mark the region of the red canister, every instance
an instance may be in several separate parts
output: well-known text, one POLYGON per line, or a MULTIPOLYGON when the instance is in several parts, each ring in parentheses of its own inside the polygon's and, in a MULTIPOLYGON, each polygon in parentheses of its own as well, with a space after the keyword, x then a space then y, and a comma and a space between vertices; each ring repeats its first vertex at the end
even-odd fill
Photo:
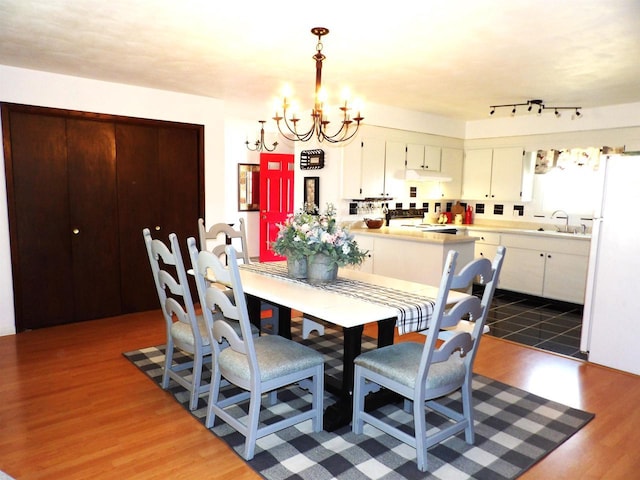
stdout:
POLYGON ((469 205, 467 205, 467 207, 465 211, 465 219, 464 223, 467 224, 472 224, 473 222, 473 210, 471 206, 469 205))

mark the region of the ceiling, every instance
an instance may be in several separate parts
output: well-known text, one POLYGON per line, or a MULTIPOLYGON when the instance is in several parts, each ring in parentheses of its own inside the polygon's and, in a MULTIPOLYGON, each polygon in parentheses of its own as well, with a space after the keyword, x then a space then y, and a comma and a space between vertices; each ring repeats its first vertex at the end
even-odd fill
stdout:
MULTIPOLYGON (((328 27, 331 33, 323 39, 324 49, 323 85, 336 96, 345 84, 364 101, 365 117, 367 101, 466 120, 488 118, 489 105, 523 103, 530 99, 543 99, 547 105, 593 107, 640 102, 640 1, 636 0, 397 0, 383 4, 327 0, 320 2, 250 0, 221 2, 209 0, 0 0, 0 64, 263 105, 266 117, 272 113, 272 103, 285 81, 291 83, 302 105, 310 107, 316 70, 312 58, 317 40, 309 31, 314 26, 328 27)), ((497 111, 496 115, 509 115, 511 107, 497 111)))

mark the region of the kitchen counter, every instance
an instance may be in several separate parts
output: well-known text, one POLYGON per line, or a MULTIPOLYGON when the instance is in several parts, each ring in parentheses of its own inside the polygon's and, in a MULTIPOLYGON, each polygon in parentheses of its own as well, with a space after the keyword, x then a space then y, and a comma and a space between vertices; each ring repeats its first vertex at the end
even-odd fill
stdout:
POLYGON ((491 231, 503 233, 514 234, 552 238, 566 238, 579 240, 590 241, 592 237, 590 233, 583 234, 579 233, 575 233, 559 232, 553 229, 553 226, 549 226, 547 230, 539 230, 535 228, 519 227, 511 227, 503 225, 479 224, 468 225, 456 226, 459 230, 464 229, 467 235, 472 236, 474 231, 491 231))
POLYGON ((350 228, 349 231, 354 234, 361 235, 371 236, 375 238, 391 238, 403 240, 408 240, 443 245, 450 245, 471 243, 476 241, 476 237, 460 232, 457 234, 450 234, 431 232, 424 232, 417 229, 413 229, 409 227, 382 227, 378 229, 370 229, 366 228, 350 228))

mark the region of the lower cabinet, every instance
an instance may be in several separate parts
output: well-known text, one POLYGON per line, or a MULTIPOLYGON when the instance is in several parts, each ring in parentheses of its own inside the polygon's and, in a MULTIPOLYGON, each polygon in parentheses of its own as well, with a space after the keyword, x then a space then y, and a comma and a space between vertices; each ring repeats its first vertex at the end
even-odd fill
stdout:
POLYGON ((562 301, 580 304, 584 303, 588 262, 589 244, 587 240, 533 237, 503 234, 502 241, 507 251, 500 278, 499 287, 505 289, 562 301))
POLYGON ((450 249, 454 249, 459 252, 456 271, 458 271, 474 258, 473 242, 449 244, 433 243, 417 240, 382 237, 375 237, 367 235, 356 235, 357 243, 371 252, 375 251, 375 256, 371 255, 360 268, 364 271, 389 277, 431 285, 439 285, 447 255, 450 249))

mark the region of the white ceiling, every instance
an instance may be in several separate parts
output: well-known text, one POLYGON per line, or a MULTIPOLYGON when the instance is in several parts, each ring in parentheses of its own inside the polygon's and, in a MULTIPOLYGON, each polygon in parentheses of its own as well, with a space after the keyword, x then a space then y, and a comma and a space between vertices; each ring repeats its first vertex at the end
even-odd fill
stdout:
POLYGON ((487 118, 490 104, 525 103, 527 99, 540 98, 548 105, 593 107, 640 102, 640 0, 398 0, 385 2, 261 0, 229 1, 201 0, 0 0, 0 64, 259 104, 264 106, 265 118, 285 80, 291 83, 303 106, 310 105, 315 73, 314 60, 316 39, 309 31, 315 25, 331 29, 324 41, 323 85, 337 96, 345 84, 366 102, 388 105, 467 120, 487 118))

